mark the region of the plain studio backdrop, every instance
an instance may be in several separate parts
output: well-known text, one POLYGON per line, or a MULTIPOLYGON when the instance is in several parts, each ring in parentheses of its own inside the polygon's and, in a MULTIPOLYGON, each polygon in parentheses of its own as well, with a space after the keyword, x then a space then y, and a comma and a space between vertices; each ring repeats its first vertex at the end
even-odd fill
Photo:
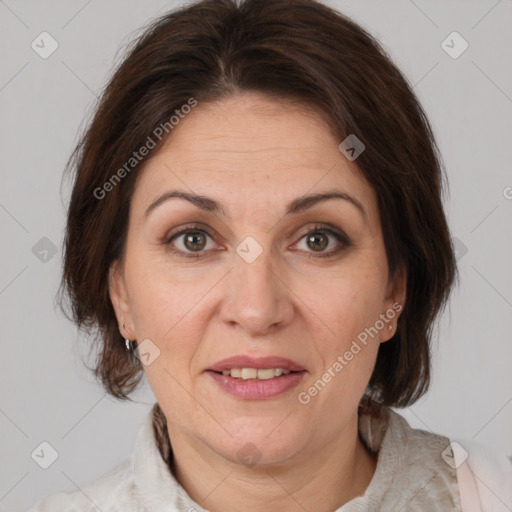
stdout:
MULTIPOLYGON (((137 403, 118 403, 108 398, 81 362, 88 350, 74 327, 53 305, 60 278, 61 250, 69 188, 60 189, 63 169, 83 125, 89 119, 97 97, 124 47, 145 23, 179 5, 171 0, 107 0, 45 1, 1 0, 0 5, 0 45, 1 185, 0 192, 1 258, 0 273, 1 349, 0 425, 1 431, 0 510, 26 511, 40 496, 59 491, 72 492, 109 470, 131 453, 138 429, 155 397, 146 383, 133 397, 137 403), (46 470, 36 455, 43 449, 56 459, 46 470)), ((341 0, 327 2, 357 21, 379 39, 412 84, 434 128, 448 174, 450 195, 445 198, 447 215, 456 246, 461 279, 442 318, 434 340, 433 381, 429 394, 403 413, 412 426, 463 439, 472 439, 512 455, 512 222, 512 178, 510 158, 512 135, 512 1, 341 0)))

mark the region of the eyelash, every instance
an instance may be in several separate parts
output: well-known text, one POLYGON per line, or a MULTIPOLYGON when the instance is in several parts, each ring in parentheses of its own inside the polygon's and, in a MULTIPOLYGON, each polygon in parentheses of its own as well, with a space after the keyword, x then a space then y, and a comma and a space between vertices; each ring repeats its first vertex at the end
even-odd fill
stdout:
MULTIPOLYGON (((335 256, 344 247, 350 246, 350 242, 348 238, 344 233, 335 231, 326 224, 316 224, 315 227, 309 230, 300 237, 299 241, 306 237, 316 233, 329 234, 336 238, 342 246, 326 252, 316 253, 311 253, 313 257, 322 258, 335 256)), ((200 229, 195 225, 188 225, 178 231, 170 234, 163 243, 167 246, 170 251, 182 257, 198 259, 204 257, 201 254, 207 251, 189 252, 185 252, 181 250, 175 249, 170 245, 172 241, 182 235, 194 232, 202 233, 207 235, 211 238, 213 238, 206 230, 200 229)))

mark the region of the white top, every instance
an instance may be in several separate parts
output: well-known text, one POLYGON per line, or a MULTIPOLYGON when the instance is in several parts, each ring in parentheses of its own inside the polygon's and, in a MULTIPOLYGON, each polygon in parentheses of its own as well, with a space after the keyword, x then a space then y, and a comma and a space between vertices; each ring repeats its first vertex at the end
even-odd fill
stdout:
MULTIPOLYGON (((379 511, 428 512, 478 510, 476 501, 480 501, 482 512, 506 512, 512 510, 512 465, 507 458, 475 445, 461 442, 453 451, 449 438, 410 427, 404 418, 389 408, 383 408, 380 417, 360 416, 359 429, 361 438, 372 451, 379 452, 376 471, 364 495, 350 501, 333 512, 368 512, 379 511), (464 449, 469 453, 464 469, 471 468, 479 499, 470 498, 462 501, 471 505, 462 510, 457 478, 462 481, 462 472, 455 468, 466 458, 464 449)), ((138 432, 133 454, 108 472, 76 492, 53 494, 39 500, 28 512, 206 512, 186 492, 175 479, 168 463, 172 455, 164 415, 156 402, 138 432)))

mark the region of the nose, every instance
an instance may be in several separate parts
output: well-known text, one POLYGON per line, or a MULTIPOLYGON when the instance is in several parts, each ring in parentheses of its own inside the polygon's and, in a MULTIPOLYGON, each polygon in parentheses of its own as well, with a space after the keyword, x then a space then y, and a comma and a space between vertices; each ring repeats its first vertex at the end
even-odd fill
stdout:
POLYGON ((279 271, 272 264, 270 250, 266 249, 255 260, 250 263, 235 254, 233 267, 227 277, 228 282, 220 313, 221 320, 233 326, 238 326, 248 334, 254 336, 263 336, 275 332, 291 322, 294 314, 294 307, 291 298, 293 294, 287 286, 283 275, 279 275, 279 271))

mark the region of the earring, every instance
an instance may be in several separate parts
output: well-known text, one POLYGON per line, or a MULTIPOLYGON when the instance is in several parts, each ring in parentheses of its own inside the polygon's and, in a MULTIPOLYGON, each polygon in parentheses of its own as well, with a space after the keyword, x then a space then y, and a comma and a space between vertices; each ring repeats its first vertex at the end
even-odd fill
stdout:
POLYGON ((391 331, 392 329, 393 331, 393 325, 389 325, 388 329, 391 331))
MULTIPOLYGON (((134 344, 135 340, 132 341, 126 338, 125 339, 125 349, 127 352, 131 352, 134 351, 134 344)), ((124 322, 122 325, 124 331, 125 329, 125 325, 124 322)))

